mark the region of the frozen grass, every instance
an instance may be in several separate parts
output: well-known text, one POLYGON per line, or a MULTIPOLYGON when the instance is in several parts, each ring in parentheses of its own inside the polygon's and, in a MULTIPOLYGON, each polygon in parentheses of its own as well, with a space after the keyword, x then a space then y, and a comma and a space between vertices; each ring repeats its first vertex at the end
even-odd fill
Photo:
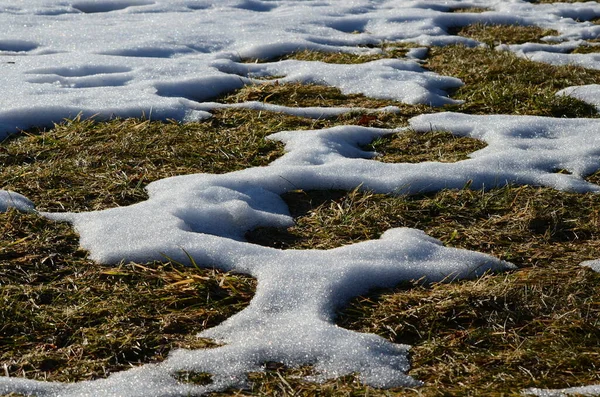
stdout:
MULTIPOLYGON (((513 273, 457 283, 428 286, 406 285, 357 298, 339 315, 338 322, 343 327, 379 334, 391 340, 413 344, 413 375, 427 384, 418 390, 375 390, 361 385, 351 376, 319 385, 300 380, 299 375, 309 373, 311 368, 289 369, 277 363, 267 363, 267 374, 251 374, 252 386, 244 395, 360 395, 383 396, 516 395, 526 387, 560 387, 600 382, 596 368, 600 360, 600 275, 576 266, 582 260, 597 258, 600 247, 600 197, 592 194, 579 195, 526 186, 480 191, 465 189, 413 197, 392 197, 357 191, 290 192, 284 196, 298 224, 286 230, 260 229, 247 235, 252 242, 284 248, 329 248, 374 238, 390 227, 405 226, 420 228, 449 245, 486 252, 515 263, 521 268, 513 273)), ((98 266, 87 259, 70 227, 12 211, 0 216, 0 370, 9 375, 52 380, 95 379, 136 364, 161 361, 172 347, 210 347, 210 341, 195 339, 192 334, 214 325, 243 308, 250 301, 255 281, 239 275, 185 267, 171 262, 98 266)), ((48 131, 23 134, 0 144, 0 188, 23 192, 45 210, 89 210, 129 204, 146 198, 142 188, 149 182, 172 175, 200 172, 221 173, 268 163, 281 154, 281 148, 263 137, 282 130, 330 127, 338 123, 393 127, 402 126, 408 117, 439 109, 400 105, 401 114, 352 114, 330 120, 308 120, 265 112, 229 110, 217 112, 213 119, 194 124, 162 123, 145 120, 113 120, 105 124, 73 119, 48 131)), ((595 81, 599 73, 575 67, 555 67, 526 61, 507 53, 453 46, 432 49, 426 66, 437 72, 461 78, 467 84, 453 95, 467 103, 445 109, 481 114, 497 113, 595 117, 594 109, 575 100, 553 97, 558 88, 595 81)), ((458 161, 484 145, 480 142, 435 131, 422 135, 406 133, 372 143, 371 148, 381 153, 380 161, 458 161)), ((333 88, 293 84, 251 85, 223 99, 226 103, 254 100, 291 106, 356 106, 372 108, 399 104, 357 96, 345 96, 333 88)), ((298 58, 344 62, 334 54, 302 53, 298 58)), ((180 380, 202 383, 209 381, 207 374, 180 373, 180 380)), ((600 182, 599 174, 590 176, 589 181, 600 182)))

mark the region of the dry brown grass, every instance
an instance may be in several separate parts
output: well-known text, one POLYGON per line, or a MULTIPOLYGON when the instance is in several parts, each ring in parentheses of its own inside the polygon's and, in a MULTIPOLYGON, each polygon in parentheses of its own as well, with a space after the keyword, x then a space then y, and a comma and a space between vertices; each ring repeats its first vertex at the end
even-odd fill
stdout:
POLYGON ((596 83, 600 77, 600 72, 575 66, 554 66, 540 63, 517 57, 509 52, 501 52, 486 48, 469 48, 462 46, 448 46, 431 50, 426 66, 439 74, 459 77, 465 84, 452 97, 466 101, 463 105, 451 106, 446 107, 460 112, 479 114, 503 114, 536 115, 556 117, 596 117, 597 111, 593 106, 571 97, 555 95, 558 90, 571 86, 596 83))
POLYGON ((541 42, 541 39, 547 36, 553 36, 558 35, 557 31, 540 28, 536 26, 510 25, 491 25, 479 23, 452 29, 450 33, 474 39, 486 44, 491 47, 501 44, 520 44, 528 42, 541 42))
POLYGON ((86 253, 78 249, 78 238, 68 225, 51 222, 32 214, 27 215, 11 211, 0 215, 0 336, 0 365, 8 375, 59 381, 72 381, 94 379, 144 363, 160 361, 174 348, 211 348, 211 341, 196 338, 193 334, 219 323, 247 305, 256 285, 252 278, 207 269, 189 268, 171 262, 140 264, 132 263, 109 267, 98 265, 86 259, 86 253))

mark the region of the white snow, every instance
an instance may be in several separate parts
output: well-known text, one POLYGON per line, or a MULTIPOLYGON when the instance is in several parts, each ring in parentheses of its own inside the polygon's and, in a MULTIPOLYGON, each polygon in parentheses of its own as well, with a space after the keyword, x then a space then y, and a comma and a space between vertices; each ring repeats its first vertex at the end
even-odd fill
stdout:
POLYGON ((587 267, 597 272, 600 272, 600 260, 588 260, 590 261, 585 261, 579 264, 582 266, 587 267))
MULTIPOLYGON (((424 45, 458 43, 478 45, 474 40, 447 34, 449 28, 476 22, 534 24, 558 30, 561 34, 552 42, 584 40, 597 36, 600 27, 589 23, 576 23, 573 17, 586 20, 600 15, 600 5, 593 2, 572 4, 532 5, 523 1, 448 1, 437 3, 414 0, 389 0, 375 3, 369 0, 339 1, 307 1, 225 0, 217 2, 200 0, 140 1, 93 0, 74 2, 55 0, 4 0, 0 9, 0 25, 10 27, 0 38, 0 136, 28 127, 48 125, 81 114, 85 117, 142 116, 163 119, 195 120, 208 116, 203 112, 198 113, 190 102, 204 102, 247 84, 261 84, 257 80, 244 77, 249 69, 259 76, 282 75, 284 81, 312 82, 337 86, 344 91, 414 103, 439 104, 452 102, 446 92, 460 84, 455 78, 439 76, 421 69, 414 57, 419 58, 423 53, 414 52, 405 60, 388 60, 359 65, 328 65, 316 62, 285 61, 256 65, 243 64, 240 60, 253 58, 272 59, 304 48, 331 52, 372 53, 378 51, 367 47, 390 41, 406 41, 424 45), (447 13, 451 9, 465 6, 486 7, 492 10, 484 13, 447 13)), ((571 59, 577 59, 575 54, 562 54, 571 59)))
POLYGON ((540 397, 556 397, 579 396, 596 396, 600 395, 600 385, 593 385, 589 386, 579 387, 574 387, 562 389, 543 389, 533 388, 525 390, 524 393, 526 395, 534 395, 540 397))
POLYGON ((591 85, 576 86, 568 87, 564 89, 557 92, 557 95, 565 95, 573 97, 581 100, 590 104, 594 106, 600 110, 600 85, 596 84, 589 84, 591 85))
POLYGON ((0 190, 0 212, 6 212, 10 208, 14 208, 21 211, 25 212, 29 212, 34 211, 34 204, 28 199, 22 195, 18 193, 4 190, 0 190))
MULTIPOLYGON (((300 117, 310 118, 315 119, 332 118, 349 113, 399 113, 400 109, 395 106, 389 106, 377 109, 370 109, 359 107, 291 107, 255 101, 249 101, 240 103, 226 104, 215 102, 204 102, 200 104, 190 104, 191 107, 197 110, 208 112, 215 109, 225 109, 229 108, 238 109, 250 109, 260 111, 268 111, 282 113, 300 117)), ((207 117, 210 117, 210 113, 207 113, 207 117)))
MULTIPOLYGON (((0 394, 13 392, 39 396, 181 396, 244 386, 247 372, 263 371, 266 361, 278 361, 290 366, 313 364, 316 382, 355 372, 368 385, 383 387, 420 385, 409 375, 408 346, 393 344, 378 336, 349 331, 334 325, 335 310, 354 296, 375 287, 389 287, 406 280, 450 281, 513 268, 510 264, 484 254, 445 247, 421 231, 403 228, 388 230, 379 239, 330 250, 279 250, 245 243, 244 233, 258 226, 286 227, 294 223, 280 195, 292 189, 366 189, 389 194, 411 194, 448 188, 489 188, 511 184, 532 184, 579 192, 599 192, 600 187, 582 179, 600 168, 600 120, 590 119, 561 119, 521 116, 469 116, 453 112, 415 116, 409 124, 418 132, 440 129, 486 141, 487 147, 456 163, 385 164, 360 146, 397 131, 351 126, 311 131, 282 131, 269 137, 285 143, 286 155, 267 165, 221 175, 197 174, 164 179, 148 185, 149 199, 136 205, 86 213, 41 213, 48 218, 71 222, 81 236, 80 243, 98 263, 172 259, 247 273, 259 279, 256 294, 249 307, 219 325, 200 334, 225 343, 219 348, 194 351, 176 350, 163 363, 139 367, 95 381, 64 384, 0 377, 0 394), (210 372, 213 383, 202 387, 177 381, 173 375, 179 371, 210 372)), ((571 50, 600 34, 600 26, 584 21, 600 16, 600 3, 533 4, 520 0, 505 1, 335 0, 169 0, 5 0, 0 7, 0 24, 7 27, 0 37, 0 138, 26 127, 47 125, 80 114, 99 118, 141 116, 157 119, 199 120, 209 117, 213 108, 236 107, 285 112, 306 117, 332 117, 358 108, 292 108, 253 102, 231 105, 217 104, 213 99, 249 84, 274 84, 268 77, 277 77, 277 81, 321 84, 340 88, 344 92, 431 106, 455 103, 447 94, 462 84, 458 79, 429 72, 420 65, 429 45, 457 43, 473 46, 481 43, 447 33, 451 28, 477 22, 534 25, 559 31, 558 37, 546 37, 546 43, 498 47, 536 60, 558 64, 573 63, 600 70, 600 57, 595 54, 570 54, 571 50), (352 65, 275 59, 301 49, 362 54, 378 53, 377 45, 395 41, 419 44, 403 59, 381 60, 352 65), (453 8, 488 7, 484 13, 449 13, 453 8), (244 63, 249 59, 262 59, 265 63, 244 63)), ((12 207, 35 212, 33 203, 17 193, 0 190, 0 212, 12 207)), ((598 104, 598 89, 589 85, 560 92, 598 104)), ((560 391, 530 391, 543 395, 560 391)), ((399 111, 393 107, 376 111, 399 111)))

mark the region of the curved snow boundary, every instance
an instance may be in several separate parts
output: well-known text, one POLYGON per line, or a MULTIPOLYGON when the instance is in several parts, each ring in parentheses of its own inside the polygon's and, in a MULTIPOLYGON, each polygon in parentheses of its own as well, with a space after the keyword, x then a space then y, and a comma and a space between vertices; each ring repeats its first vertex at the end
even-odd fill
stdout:
POLYGON ((600 395, 600 385, 589 385, 591 386, 576 387, 561 389, 542 389, 534 388, 528 389, 523 392, 523 395, 534 395, 540 397, 557 397, 580 396, 596 396, 600 395))
POLYGON ((18 193, 4 190, 0 190, 0 213, 5 212, 10 208, 14 208, 20 211, 27 212, 31 212, 35 211, 34 203, 22 195, 18 193))
POLYGON ((391 106, 375 109, 359 107, 292 107, 277 105, 255 101, 250 101, 241 103, 227 104, 214 102, 192 103, 189 104, 190 108, 208 112, 217 109, 247 109, 259 111, 266 111, 287 114, 293 116, 316 119, 331 118, 350 113, 365 113, 369 114, 378 113, 399 113, 400 109, 395 106, 391 106))
POLYGON ((280 194, 293 189, 352 189, 356 187, 383 193, 407 194, 451 188, 461 188, 468 183, 477 189, 523 183, 584 192, 600 192, 600 187, 584 181, 582 177, 600 168, 600 119, 561 119, 527 116, 474 116, 452 113, 420 115, 410 120, 411 127, 420 132, 441 129, 483 140, 489 146, 470 155, 469 159, 455 163, 389 164, 375 161, 376 154, 360 148, 378 137, 402 131, 350 126, 310 131, 290 131, 274 134, 269 138, 284 142, 286 153, 266 167, 256 167, 221 175, 199 174, 164 179, 148 185, 149 200, 134 205, 87 213, 42 213, 48 218, 72 222, 81 237, 81 244, 97 262, 110 263, 129 260, 141 262, 169 258, 184 262, 192 258, 199 264, 247 273, 259 279, 256 294, 249 307, 218 326, 199 334, 226 343, 220 348, 196 351, 176 350, 163 364, 143 366, 102 380, 64 385, 0 378, 0 392, 14 391, 41 396, 125 395, 132 396, 166 396, 213 391, 244 386, 247 372, 263 371, 265 361, 278 361, 290 366, 312 364, 316 371, 313 380, 324 380, 356 372, 366 384, 380 387, 413 386, 419 383, 404 374, 408 369, 407 346, 392 344, 377 336, 357 333, 336 327, 333 322, 335 310, 349 299, 374 287, 389 287, 403 281, 422 279, 429 282, 482 276, 485 272, 509 269, 513 266, 484 254, 445 247, 421 231, 403 228, 388 230, 380 239, 329 250, 278 250, 244 242, 244 233, 258 226, 287 226, 294 223, 280 194), (179 383, 173 376, 178 371, 196 371, 213 373, 213 383, 204 387, 179 383), (557 173, 566 169, 573 174, 557 173))
POLYGON ((267 361, 281 362, 288 366, 314 365, 316 375, 311 379, 320 381, 354 373, 365 383, 375 387, 416 386, 421 383, 404 374, 409 369, 408 346, 394 344, 376 335, 353 332, 336 326, 333 322, 336 308, 353 296, 363 293, 374 287, 391 287, 400 282, 424 277, 430 281, 482 276, 485 272, 509 269, 511 265, 484 254, 443 247, 440 242, 415 229, 394 229, 385 233, 381 239, 325 251, 280 251, 213 237, 206 240, 214 254, 224 256, 241 249, 246 256, 242 268, 250 267, 258 280, 256 295, 248 307, 219 325, 200 334, 226 344, 222 347, 192 351, 180 349, 175 351, 161 364, 144 366, 112 375, 106 379, 70 384, 60 384, 0 378, 0 393, 16 392, 39 396, 126 396, 130 397, 183 396, 246 386, 247 372, 263 372, 267 361), (205 387, 179 382, 174 378, 179 371, 211 372, 213 382, 205 387))
POLYGON ((589 20, 600 16, 600 3, 531 4, 524 1, 458 1, 386 0, 375 2, 369 0, 302 2, 294 0, 280 0, 275 3, 256 0, 221 0, 217 3, 197 0, 80 1, 73 4, 57 0, 3 0, 0 25, 12 27, 0 39, 0 138, 22 129, 44 126, 81 114, 85 117, 145 117, 157 119, 198 120, 210 116, 205 112, 194 111, 191 102, 205 102, 254 82, 243 75, 279 76, 284 81, 333 85, 348 93, 357 93, 415 104, 441 105, 454 102, 447 93, 461 84, 456 79, 427 72, 413 59, 389 59, 354 65, 338 65, 290 60, 265 64, 242 64, 241 59, 275 59, 300 50, 370 54, 381 52, 377 45, 394 42, 415 43, 423 46, 457 44, 477 46, 480 42, 447 33, 453 28, 475 23, 529 25, 558 30, 559 36, 544 38, 548 43, 567 42, 558 46, 514 46, 508 47, 519 54, 552 63, 577 63, 598 69, 598 58, 591 54, 558 54, 600 34, 600 26, 575 20, 589 20), (454 8, 483 7, 491 10, 483 13, 451 13, 454 8))
POLYGON ((579 99, 593 106, 595 106, 598 111, 600 111, 600 84, 588 84, 590 85, 572 86, 568 87, 561 90, 556 93, 557 96, 563 95, 570 96, 574 98, 579 99))

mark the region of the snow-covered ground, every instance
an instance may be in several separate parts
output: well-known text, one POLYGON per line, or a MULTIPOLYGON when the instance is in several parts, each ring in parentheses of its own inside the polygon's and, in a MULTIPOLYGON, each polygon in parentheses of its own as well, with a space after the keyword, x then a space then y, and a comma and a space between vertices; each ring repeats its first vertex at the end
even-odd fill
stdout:
MULTIPOLYGON (((149 200, 131 206, 87 213, 41 213, 48 218, 72 222, 81 237, 81 244, 97 262, 142 261, 169 258, 184 261, 191 255, 195 261, 250 274, 258 279, 258 289, 249 307, 218 326, 200 334, 226 343, 222 347, 198 351, 178 350, 161 364, 147 365, 95 381, 69 384, 46 383, 17 378, 0 377, 0 393, 16 392, 41 396, 180 396, 244 385, 246 372, 261 371, 266 361, 278 361, 290 366, 314 364, 321 380, 357 372, 364 382, 377 387, 416 386, 419 382, 406 375, 408 346, 392 344, 380 337, 341 329, 333 323, 335 309, 354 296, 374 287, 392 286, 404 280, 477 277, 485 272, 509 269, 512 265, 481 253, 442 247, 440 242, 415 229, 392 229, 376 240, 330 250, 284 251, 245 243, 243 233, 257 226, 290 226, 293 221, 280 195, 291 189, 352 189, 358 187, 384 193, 412 193, 462 187, 469 182, 475 188, 520 184, 533 184, 580 192, 599 192, 600 187, 582 179, 600 168, 600 124, 599 120, 506 116, 468 116, 453 112, 415 117, 409 123, 417 132, 438 128, 485 141, 488 146, 458 163, 383 164, 359 146, 396 131, 350 126, 305 132, 283 131, 269 137, 285 144, 286 154, 269 165, 221 175, 186 175, 157 181, 148 186, 149 200), (205 387, 179 382, 171 375, 181 370, 213 373, 213 383, 205 387), (571 174, 555 173, 558 168, 571 174)), ((524 1, 314 0, 80 0, 4 0, 0 6, 0 24, 6 27, 0 36, 0 138, 24 128, 47 125, 78 114, 108 118, 142 116, 158 119, 198 120, 209 117, 212 109, 224 106, 210 101, 247 84, 269 84, 265 77, 277 76, 280 82, 316 83, 338 87, 344 92, 435 106, 454 102, 446 93, 462 84, 458 79, 425 71, 418 62, 424 51, 414 50, 404 59, 382 60, 353 65, 338 65, 296 60, 244 63, 247 58, 274 59, 301 49, 362 54, 377 53, 376 45, 385 42, 411 42, 422 46, 458 43, 475 46, 477 41, 448 34, 449 28, 478 22, 533 25, 558 30, 559 36, 546 38, 548 43, 498 47, 533 59, 556 64, 574 63, 600 70, 599 54, 569 54, 570 49, 600 35, 600 26, 585 21, 600 16, 600 3, 534 5, 524 1), (453 8, 486 7, 484 13, 450 13, 453 8)), ((34 204, 15 192, 0 191, 0 212, 12 207, 35 212, 34 204)), ((563 92, 600 105, 600 90, 594 86, 569 88, 563 92)), ((271 106, 273 110, 314 117, 337 114, 350 109, 295 109, 271 106)), ((247 103, 234 105, 265 110, 265 104, 247 103)))

